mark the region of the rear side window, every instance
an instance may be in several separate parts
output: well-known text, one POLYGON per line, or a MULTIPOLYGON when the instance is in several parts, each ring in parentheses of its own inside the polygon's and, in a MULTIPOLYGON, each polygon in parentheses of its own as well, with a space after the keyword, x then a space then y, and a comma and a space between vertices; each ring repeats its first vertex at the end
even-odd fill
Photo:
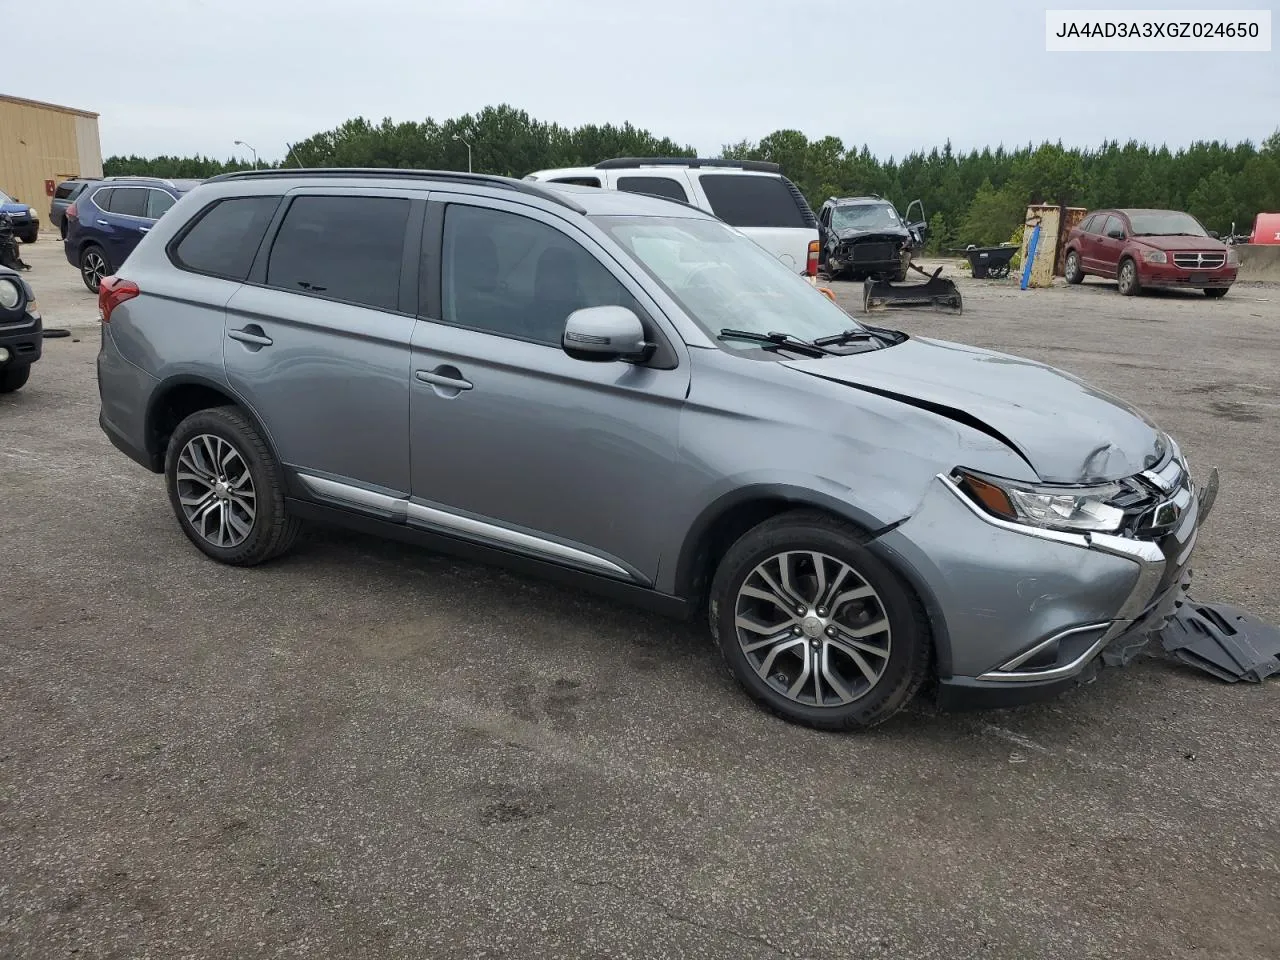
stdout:
POLYGON ((677 200, 683 202, 688 202, 687 190, 676 180, 668 177, 654 176, 624 176, 617 179, 616 184, 619 191, 652 195, 664 198, 677 200))
POLYGON ((157 219, 175 203, 175 198, 164 191, 156 189, 149 189, 147 195, 146 217, 157 219))
POLYGON ((812 226, 811 213, 807 216, 789 186, 780 177, 750 175, 703 174, 698 178, 716 216, 735 227, 760 227, 807 228, 812 226))
POLYGON ((392 310, 397 308, 406 227, 411 201, 401 198, 341 196, 303 196, 293 200, 275 238, 268 263, 266 284, 293 292, 307 292, 380 309, 392 310))
POLYGON ((551 179, 549 182, 555 183, 568 184, 592 187, 601 187, 601 182, 598 177, 579 176, 581 177, 571 176, 551 179))
POLYGON ((55 191, 55 199, 70 199, 76 191, 85 185, 81 182, 68 181, 58 185, 55 191))
POLYGON ((222 200, 210 207, 179 241, 173 252, 175 262, 184 269, 242 282, 248 276, 254 257, 279 202, 277 196, 256 196, 222 200))
POLYGON ((106 209, 115 214, 137 217, 146 217, 147 195, 149 191, 143 188, 113 188, 110 199, 110 204, 106 209))

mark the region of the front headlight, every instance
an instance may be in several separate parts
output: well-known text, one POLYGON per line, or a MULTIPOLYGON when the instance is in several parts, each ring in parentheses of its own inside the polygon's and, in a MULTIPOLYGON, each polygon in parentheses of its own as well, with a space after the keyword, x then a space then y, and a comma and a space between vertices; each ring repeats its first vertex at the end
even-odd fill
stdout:
POLYGON ((1168 257, 1164 251, 1156 250, 1143 250, 1142 255, 1145 262, 1152 263, 1158 263, 1163 264, 1168 262, 1168 257))
POLYGON ((33 219, 38 219, 37 211, 33 207, 29 207, 28 212, 29 216, 33 219))
POLYGON ((3 277, 0 281, 0 309, 9 310, 14 310, 21 304, 24 298, 23 291, 16 280, 3 277))
POLYGON ((966 495, 984 510, 1004 520, 1042 528, 1066 531, 1114 532, 1120 528, 1124 518, 1124 511, 1108 502, 1126 491, 1118 482, 1077 487, 1030 484, 982 475, 957 468, 952 477, 966 495))
POLYGON ((1227 247, 1226 265, 1239 266, 1240 262, 1238 253, 1234 247, 1227 247))

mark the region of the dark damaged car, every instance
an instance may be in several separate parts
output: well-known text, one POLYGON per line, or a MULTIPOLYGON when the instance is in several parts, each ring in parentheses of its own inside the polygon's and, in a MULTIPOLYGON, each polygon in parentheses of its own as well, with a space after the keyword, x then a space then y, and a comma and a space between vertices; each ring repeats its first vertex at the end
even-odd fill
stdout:
POLYGON ((1012 703, 1050 695, 1090 675, 1099 662, 1123 661, 1168 617, 1188 578, 1198 528, 1212 501, 1216 474, 1199 490, 1175 441, 1139 411, 1068 374, 1030 360, 861 324, 746 235, 694 207, 633 193, 427 171, 281 169, 216 177, 180 199, 101 289, 100 424, 117 448, 164 478, 177 523, 198 550, 226 565, 259 565, 289 549, 302 519, 333 521, 581 585, 678 616, 704 616, 730 670, 751 696, 788 719, 825 728, 871 727, 926 688, 945 706, 1012 703))
POLYGON ((819 212, 820 247, 819 266, 831 279, 847 278, 861 280, 869 277, 880 280, 900 281, 905 278, 914 252, 923 245, 927 229, 920 200, 911 201, 905 219, 888 200, 876 196, 829 198, 819 212), (909 222, 911 211, 919 206, 920 220, 909 222))

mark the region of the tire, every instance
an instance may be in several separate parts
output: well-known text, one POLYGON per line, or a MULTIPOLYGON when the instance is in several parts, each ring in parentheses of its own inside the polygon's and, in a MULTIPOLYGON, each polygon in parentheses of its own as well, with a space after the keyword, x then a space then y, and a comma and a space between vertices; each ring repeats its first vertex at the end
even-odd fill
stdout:
POLYGON ((66 241, 67 231, 67 227, 65 217, 59 226, 59 231, 61 241, 66 241))
POLYGON ((228 405, 197 411, 183 420, 173 432, 166 454, 165 467, 166 485, 173 510, 185 534, 199 550, 219 562, 235 566, 255 566, 283 554, 292 546, 301 524, 286 511, 284 473, 258 430, 241 411, 228 405), (253 507, 252 516, 247 514, 245 503, 253 507), (220 488, 214 480, 220 477, 225 481, 220 488), (238 460, 224 454, 229 448, 238 460), (217 460, 225 466, 210 469, 217 460), (207 475, 209 481, 193 479, 207 475), (185 479, 179 480, 179 466, 185 479))
POLYGON ((733 677, 759 705, 791 722, 826 730, 866 729, 883 722, 903 708, 921 688, 932 666, 932 640, 924 610, 900 577, 863 546, 861 531, 825 514, 801 509, 783 514, 758 525, 733 544, 720 561, 709 594, 709 621, 713 637, 733 677), (784 591, 788 582, 805 603, 786 609, 761 572, 784 591), (828 601, 838 601, 831 611, 820 605, 821 595, 814 572, 818 561, 823 567, 828 601), (817 657, 824 657, 827 670, 804 670, 817 657), (784 579, 779 566, 785 556, 791 574, 784 579), (859 645, 853 658, 847 652, 850 639, 859 645), (740 627, 740 617, 763 630, 740 627))
POLYGON ((99 291, 99 282, 102 277, 111 275, 114 270, 107 255, 103 249, 95 244, 86 244, 82 249, 79 256, 79 264, 82 281, 88 290, 96 295, 99 291))
POLYGON ((37 229, 24 234, 18 238, 25 244, 33 244, 38 241, 39 234, 37 229))
POLYGON ((1136 263, 1131 257, 1126 257, 1120 260, 1117 270, 1117 280, 1119 293, 1123 296, 1134 296, 1142 292, 1137 271, 1136 263))
POLYGON ((1064 266, 1064 276, 1067 283, 1073 285, 1077 285, 1083 282, 1084 274, 1080 266, 1078 251, 1072 250, 1068 252, 1064 266))
POLYGON ((31 364, 14 364, 0 371, 0 394, 6 394, 16 391, 25 385, 29 379, 31 364))
POLYGON ((1207 297, 1216 299, 1225 297, 1229 289, 1230 288, 1206 288, 1204 292, 1207 297))

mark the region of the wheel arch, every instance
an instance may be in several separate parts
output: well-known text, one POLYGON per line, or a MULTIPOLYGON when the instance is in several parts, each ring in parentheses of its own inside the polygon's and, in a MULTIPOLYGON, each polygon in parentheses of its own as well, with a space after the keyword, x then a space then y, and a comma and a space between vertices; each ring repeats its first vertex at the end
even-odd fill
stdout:
POLYGON ((145 421, 145 436, 146 450, 153 472, 162 473, 168 442, 173 431, 182 420, 200 410, 221 406, 232 406, 248 417, 275 456, 276 450, 272 439, 258 416, 227 387, 208 378, 195 375, 179 375, 168 379, 154 392, 147 406, 145 421))

